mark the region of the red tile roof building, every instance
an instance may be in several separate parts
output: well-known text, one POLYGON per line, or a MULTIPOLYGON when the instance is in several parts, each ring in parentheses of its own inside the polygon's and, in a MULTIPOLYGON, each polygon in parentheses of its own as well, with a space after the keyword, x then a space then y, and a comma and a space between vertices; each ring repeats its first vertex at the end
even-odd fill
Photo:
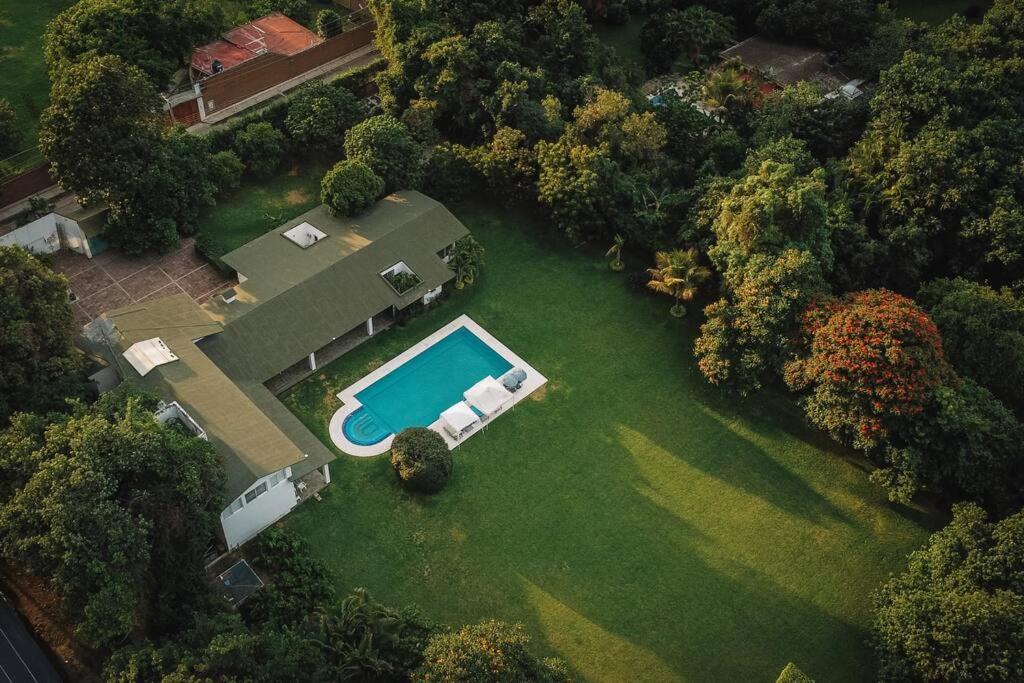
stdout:
POLYGON ((288 56, 301 52, 324 41, 314 33, 281 13, 273 13, 243 25, 235 27, 224 33, 221 39, 194 49, 190 65, 190 77, 193 82, 235 67, 266 53, 288 56))

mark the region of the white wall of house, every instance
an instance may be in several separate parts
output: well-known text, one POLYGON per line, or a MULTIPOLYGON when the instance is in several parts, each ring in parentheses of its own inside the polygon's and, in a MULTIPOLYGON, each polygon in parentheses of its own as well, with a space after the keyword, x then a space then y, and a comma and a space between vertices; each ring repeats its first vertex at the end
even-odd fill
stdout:
POLYGON ((15 245, 20 246, 28 251, 39 254, 47 254, 57 252, 61 247, 61 230, 64 234, 64 246, 73 251, 92 257, 87 238, 77 222, 55 213, 51 213, 0 237, 0 245, 6 246, 15 245))
POLYGON ((256 482, 245 492, 223 510, 220 518, 226 543, 229 549, 233 549, 257 535, 261 531, 288 513, 298 503, 294 484, 289 479, 292 469, 289 467, 262 478, 256 482))

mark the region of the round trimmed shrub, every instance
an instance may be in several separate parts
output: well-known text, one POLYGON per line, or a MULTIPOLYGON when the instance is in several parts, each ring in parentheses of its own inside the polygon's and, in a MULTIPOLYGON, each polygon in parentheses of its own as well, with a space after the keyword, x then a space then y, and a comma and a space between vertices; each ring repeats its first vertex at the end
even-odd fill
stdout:
POLYGON ((369 208, 383 194, 384 182, 364 163, 357 160, 345 160, 338 163, 327 172, 323 178, 321 188, 321 199, 329 208, 334 215, 353 216, 369 208))
POLYGON ((336 11, 332 9, 323 9, 317 15, 315 25, 317 34, 322 38, 329 38, 342 32, 344 21, 340 14, 336 11))
POLYGON ((425 493, 434 493, 444 488, 451 476, 453 468, 453 461, 451 453, 441 435, 427 428, 416 427, 405 429, 395 437, 392 444, 391 455, 391 462, 400 481, 409 490, 425 493))
POLYGON ((405 189, 415 189, 419 187, 422 179, 422 163, 420 147, 415 141, 404 124, 390 115, 385 114, 371 117, 350 128, 345 135, 344 146, 346 158, 362 160, 384 180, 387 193, 405 189))
POLYGON ((211 180, 217 187, 219 194, 224 195, 239 189, 244 168, 244 164, 235 152, 227 149, 216 153, 211 156, 210 162, 211 180))
POLYGON ((258 177, 271 177, 280 163, 285 150, 285 136, 271 124, 267 122, 259 122, 250 124, 236 134, 234 148, 249 172, 258 177))
POLYGON ((308 152, 333 153, 341 146, 346 130, 359 121, 363 115, 362 105, 359 99, 347 89, 326 83, 319 82, 303 85, 289 101, 287 114, 284 125, 289 135, 296 145, 306 146, 308 152))

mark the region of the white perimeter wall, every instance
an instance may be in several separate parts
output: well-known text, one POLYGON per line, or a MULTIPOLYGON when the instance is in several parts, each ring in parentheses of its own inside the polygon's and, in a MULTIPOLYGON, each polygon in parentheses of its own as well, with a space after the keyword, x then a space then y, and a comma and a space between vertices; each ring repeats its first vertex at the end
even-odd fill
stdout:
POLYGON ((58 230, 58 224, 64 231, 68 248, 76 252, 91 257, 87 239, 77 222, 55 213, 51 213, 0 237, 0 245, 8 246, 13 245, 20 246, 28 251, 39 254, 47 254, 56 252, 61 248, 58 230))
MULTIPOLYGON (((294 484, 289 480, 290 468, 285 468, 286 476, 275 486, 249 503, 244 503, 245 493, 242 494, 243 508, 228 516, 226 507, 221 516, 221 523, 228 549, 233 549, 252 538, 265 528, 284 516, 298 503, 294 484)), ((256 488, 262 483, 269 483, 270 475, 252 484, 246 492, 256 488)))

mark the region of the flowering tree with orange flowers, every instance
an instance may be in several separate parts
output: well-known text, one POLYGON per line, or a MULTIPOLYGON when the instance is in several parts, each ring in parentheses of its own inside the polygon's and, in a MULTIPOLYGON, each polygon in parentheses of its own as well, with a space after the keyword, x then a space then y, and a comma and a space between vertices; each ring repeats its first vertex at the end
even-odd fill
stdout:
POLYGON ((939 332, 927 314, 910 299, 890 291, 882 289, 851 293, 842 298, 819 301, 808 307, 802 315, 802 330, 808 354, 786 367, 786 381, 793 389, 809 391, 804 404, 809 420, 842 440, 868 452, 887 444, 890 434, 898 432, 925 409, 935 389, 956 379, 943 353, 939 332))

